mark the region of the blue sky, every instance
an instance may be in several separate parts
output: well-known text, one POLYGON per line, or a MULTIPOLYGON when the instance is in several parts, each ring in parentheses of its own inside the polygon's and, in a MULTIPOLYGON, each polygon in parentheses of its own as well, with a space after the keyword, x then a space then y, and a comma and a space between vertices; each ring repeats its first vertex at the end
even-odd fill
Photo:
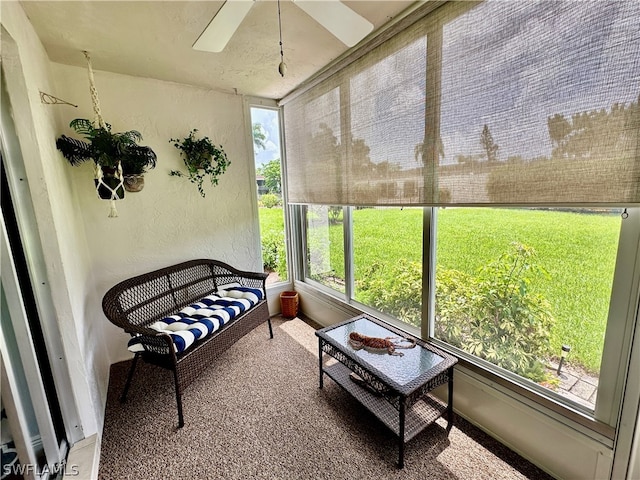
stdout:
POLYGON ((259 123, 262 127, 266 138, 266 149, 258 149, 255 153, 255 166, 259 167, 272 160, 280 157, 280 140, 278 114, 276 110, 251 107, 251 124, 259 123))

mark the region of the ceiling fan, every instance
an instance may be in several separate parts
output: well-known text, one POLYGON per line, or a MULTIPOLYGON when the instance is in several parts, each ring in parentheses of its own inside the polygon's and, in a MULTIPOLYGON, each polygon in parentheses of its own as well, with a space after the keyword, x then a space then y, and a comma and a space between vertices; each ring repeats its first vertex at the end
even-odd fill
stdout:
MULTIPOLYGON (((338 0, 292 0, 293 3, 304 11, 343 43, 350 47, 355 45, 373 30, 373 24, 338 0)), ((192 48, 196 50, 212 52, 221 52, 225 47, 251 8, 255 0, 227 0, 197 39, 192 48)))

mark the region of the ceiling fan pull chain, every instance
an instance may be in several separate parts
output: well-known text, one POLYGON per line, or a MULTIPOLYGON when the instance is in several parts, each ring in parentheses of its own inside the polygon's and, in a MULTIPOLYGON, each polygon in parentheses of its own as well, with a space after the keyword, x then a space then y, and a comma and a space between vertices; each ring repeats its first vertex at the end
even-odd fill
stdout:
POLYGON ((281 76, 284 77, 286 70, 286 64, 284 63, 283 52, 282 34, 281 17, 280 4, 280 0, 277 1, 278 13, 279 33, 279 37, 280 53, 281 61, 278 67, 278 70, 281 76))

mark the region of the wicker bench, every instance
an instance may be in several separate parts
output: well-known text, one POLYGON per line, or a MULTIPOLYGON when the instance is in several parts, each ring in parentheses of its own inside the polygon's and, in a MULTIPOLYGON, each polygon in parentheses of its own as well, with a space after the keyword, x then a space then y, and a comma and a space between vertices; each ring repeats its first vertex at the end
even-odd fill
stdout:
POLYGON ((266 300, 265 283, 268 274, 240 271, 218 260, 202 259, 184 262, 141 275, 118 283, 105 294, 102 304, 105 315, 111 322, 131 335, 139 350, 135 353, 120 401, 124 403, 139 359, 172 371, 174 376, 179 427, 183 426, 182 392, 193 380, 209 366, 215 357, 263 322, 268 322, 270 338, 274 337, 266 300), (220 291, 224 293, 235 288, 258 289, 262 292, 262 298, 252 307, 224 323, 216 320, 217 330, 198 340, 183 351, 179 351, 173 336, 153 329, 159 322, 206 298, 215 298, 220 291))

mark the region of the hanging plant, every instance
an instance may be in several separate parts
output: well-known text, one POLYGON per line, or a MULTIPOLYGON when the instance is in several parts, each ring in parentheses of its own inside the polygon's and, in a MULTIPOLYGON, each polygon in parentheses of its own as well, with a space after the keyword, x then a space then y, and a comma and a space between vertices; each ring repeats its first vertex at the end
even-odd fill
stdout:
POLYGON ((82 141, 63 135, 56 140, 56 146, 72 166, 90 159, 93 160, 96 191, 101 199, 109 200, 111 205, 109 217, 117 217, 116 201, 124 198, 124 192, 123 163, 130 173, 155 167, 157 157, 149 147, 140 146, 136 143, 142 140, 141 134, 134 130, 121 133, 111 133, 111 126, 105 122, 102 116, 89 53, 83 50, 87 63, 89 87, 95 118, 93 123, 86 119, 75 119, 69 125, 78 133, 84 136, 87 141, 82 141))
POLYGON ((187 173, 176 170, 169 171, 171 176, 186 177, 193 183, 195 183, 201 196, 205 198, 205 193, 203 189, 203 181, 206 176, 210 176, 210 181, 213 186, 217 185, 220 177, 226 170, 230 162, 227 158, 226 154, 221 146, 215 146, 208 137, 196 138, 197 129, 192 129, 188 136, 182 139, 170 139, 170 142, 178 149, 187 169, 187 173))
MULTIPOLYGON (((71 165, 77 165, 88 160, 93 160, 96 166, 100 166, 105 177, 105 184, 112 188, 117 188, 117 169, 120 162, 126 185, 127 176, 135 175, 143 175, 147 170, 156 167, 157 156, 151 148, 136 144, 142 140, 142 135, 137 131, 133 130, 125 132, 113 133, 110 124, 105 124, 105 127, 96 127, 87 119, 78 118, 73 120, 69 126, 88 141, 83 141, 63 135, 57 139, 56 146, 71 165)), ((112 195, 105 189, 98 189, 99 198, 110 199, 112 195)), ((124 196, 124 192, 115 192, 120 199, 124 196)))

